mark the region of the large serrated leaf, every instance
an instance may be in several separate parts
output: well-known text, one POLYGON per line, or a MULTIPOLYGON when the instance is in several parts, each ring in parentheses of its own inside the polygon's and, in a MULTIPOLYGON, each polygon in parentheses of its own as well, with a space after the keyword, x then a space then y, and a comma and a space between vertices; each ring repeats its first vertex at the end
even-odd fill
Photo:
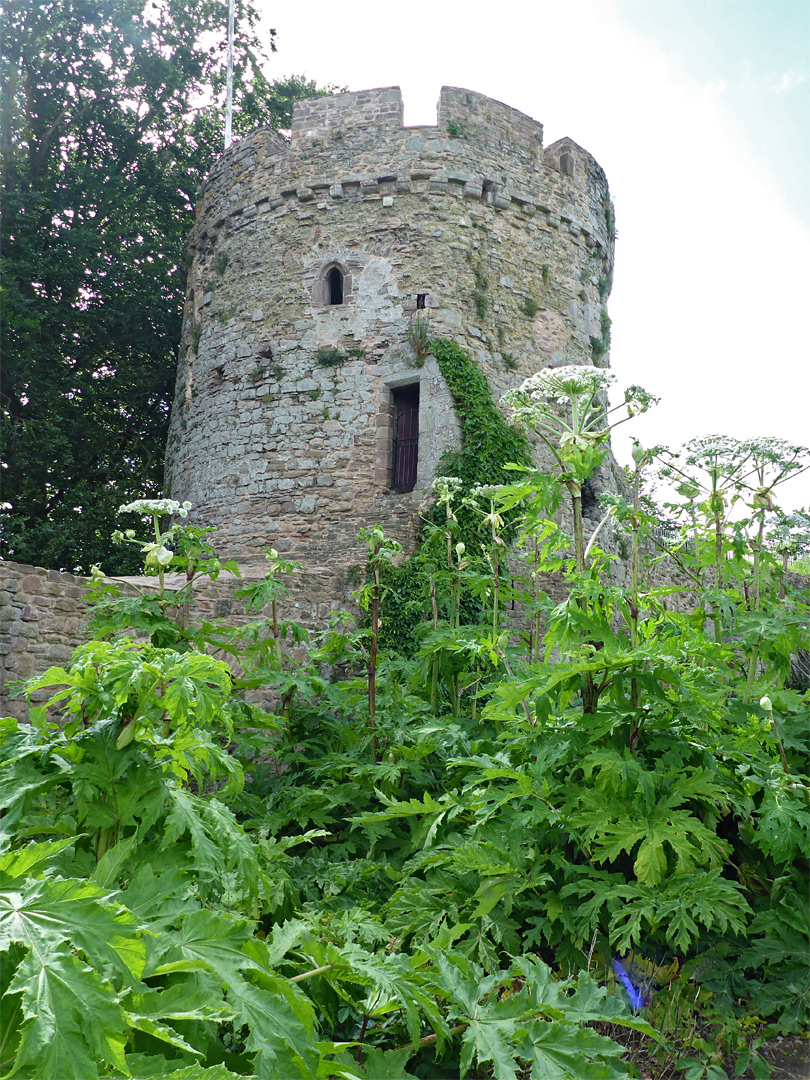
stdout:
POLYGON ((0 949, 5 949, 12 941, 28 946, 44 965, 51 951, 68 942, 73 948, 82 950, 90 963, 103 971, 113 972, 128 984, 140 977, 145 963, 145 946, 137 936, 138 927, 132 914, 124 908, 111 902, 106 892, 90 882, 68 879, 37 881, 29 880, 23 890, 0 893, 0 949))
POLYGON ((24 1020, 14 1068, 33 1080, 94 1080, 98 1075, 98 1062, 102 1061, 118 1069, 126 1070, 124 1055, 126 1020, 112 987, 70 952, 69 946, 50 946, 45 957, 32 949, 19 966, 7 991, 8 995, 20 994, 24 1020))
POLYGON ((169 788, 171 809, 166 819, 162 848, 168 850, 185 834, 189 835, 196 871, 204 890, 208 894, 221 884, 223 874, 230 871, 235 874, 241 890, 254 906, 259 890, 259 873, 256 847, 228 808, 214 798, 204 799, 180 788, 169 788))
POLYGON ((257 987, 236 976, 229 978, 227 993, 229 1003, 233 1007, 237 1025, 248 1025, 249 1033, 246 1042, 246 1049, 255 1055, 254 1069, 259 1080, 311 1080, 317 1069, 321 1057, 314 1040, 314 1020, 312 1008, 308 1001, 285 980, 264 978, 264 987, 257 987))
POLYGON ((462 1035, 461 1074, 462 1079, 466 1075, 475 1060, 480 1064, 491 1063, 493 1076, 498 1080, 517 1080, 517 1074, 520 1064, 513 1040, 518 1024, 517 1018, 511 1017, 499 1019, 488 1016, 485 1020, 472 1019, 462 1035))
POLYGON ((21 849, 4 854, 0 859, 0 882, 14 880, 19 878, 36 876, 37 871, 42 870, 57 854, 76 843, 76 836, 61 840, 29 844, 21 849))
POLYGON ((221 1063, 207 1067, 196 1062, 190 1065, 180 1065, 161 1056, 136 1053, 127 1055, 127 1064, 132 1080, 256 1080, 252 1077, 233 1072, 221 1063))
POLYGON ((374 1047, 368 1047, 365 1053, 362 1075, 369 1080, 408 1080, 415 1075, 407 1071, 405 1067, 413 1053, 411 1049, 383 1051, 374 1047))
POLYGON ((245 944, 253 938, 253 927, 248 921, 208 910, 198 910, 185 917, 179 930, 165 937, 154 949, 146 973, 149 977, 174 972, 213 971, 225 982, 244 969, 260 969, 260 965, 244 951, 245 944))
POLYGON ((530 1062, 532 1080, 617 1080, 632 1075, 629 1066, 620 1058, 625 1049, 605 1036, 601 1036, 591 1029, 563 1023, 550 1023, 539 1021, 528 1021, 519 1046, 520 1056, 530 1062))

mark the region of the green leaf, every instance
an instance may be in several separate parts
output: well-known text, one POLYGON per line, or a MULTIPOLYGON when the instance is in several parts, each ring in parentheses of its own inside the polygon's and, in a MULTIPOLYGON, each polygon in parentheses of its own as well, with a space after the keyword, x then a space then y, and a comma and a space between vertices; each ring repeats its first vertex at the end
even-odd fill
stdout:
POLYGON ((261 968, 259 964, 244 951, 244 947, 253 937, 253 926, 248 921, 208 910, 199 910, 188 915, 178 930, 164 938, 154 949, 146 973, 150 977, 175 972, 212 971, 226 982, 243 970, 261 968))
POLYGON ((71 837, 63 840, 29 844, 19 850, 7 853, 0 857, 0 881, 10 881, 22 877, 35 876, 35 872, 43 869, 53 858, 57 854, 75 844, 77 837, 71 837))
POLYGON ((22 892, 0 892, 0 951, 14 941, 26 945, 45 967, 52 949, 60 950, 66 943, 72 948, 82 950, 90 963, 106 972, 114 973, 127 983, 132 983, 141 975, 145 961, 144 943, 136 937, 138 928, 130 912, 112 902, 109 895, 92 883, 75 880, 56 879, 37 881, 29 880, 22 892))
POLYGON ((667 860, 664 848, 665 831, 648 833, 639 848, 633 868, 637 878, 647 884, 654 885, 663 880, 667 870, 667 860))
POLYGON ((246 1042, 246 1049, 255 1055, 254 1070, 259 1080, 278 1080, 283 1077, 287 1080, 311 1080, 318 1066, 320 1055, 314 1039, 314 1012, 307 998, 287 981, 279 978, 263 976, 263 987, 257 987, 233 974, 228 981, 227 996, 236 1016, 235 1024, 248 1026, 249 1032, 246 1042))
POLYGON ((272 967, 276 966, 289 950, 293 948, 301 939, 304 934, 308 932, 307 924, 299 920, 289 920, 282 925, 274 927, 270 936, 265 942, 267 966, 272 967))
POLYGON ((151 864, 145 864, 128 884, 127 888, 116 895, 130 911, 139 924, 148 925, 151 932, 167 928, 179 922, 182 918, 199 909, 200 903, 194 896, 193 880, 190 875, 174 867, 155 874, 151 864))
POLYGON ((231 1072, 224 1064, 206 1066, 196 1063, 175 1068, 176 1063, 158 1055, 128 1054, 125 1058, 133 1080, 252 1080, 243 1074, 231 1072))
POLYGON ((258 916, 259 874, 257 849, 231 811, 216 799, 200 797, 178 787, 169 787, 171 809, 167 817, 161 846, 163 850, 170 850, 183 835, 189 834, 195 869, 204 896, 210 896, 222 887, 224 876, 232 870, 238 891, 242 895, 251 915, 258 916))
POLYGON ((115 884, 123 866, 138 843, 138 837, 137 833, 130 837, 120 841, 111 848, 106 851, 99 860, 90 880, 102 888, 108 888, 115 884))
POLYGON ((482 1009, 484 1015, 480 1018, 472 1018, 462 1034, 461 1078, 467 1074, 474 1060, 481 1065, 491 1061, 493 1074, 496 1080, 516 1080, 520 1064, 514 1044, 514 1036, 518 1027, 518 1019, 510 1009, 505 1016, 494 1015, 494 1009, 482 1009))
POLYGON ((626 902, 613 913, 610 928, 611 941, 621 953, 644 939, 646 922, 648 929, 663 928, 666 940, 680 952, 685 952, 700 935, 700 924, 709 931, 716 927, 722 932, 739 933, 744 929, 750 910, 739 885, 723 877, 720 869, 670 877, 653 889, 637 882, 616 887, 616 895, 626 902))
POLYGON ((629 1066, 619 1059, 626 1051, 622 1046, 588 1028, 564 1023, 551 1023, 533 1020, 526 1023, 525 1032, 519 1044, 520 1056, 531 1062, 531 1080, 618 1080, 632 1075, 629 1066))
POLYGON ((112 987, 72 954, 68 945, 50 946, 45 958, 32 949, 19 966, 7 991, 8 995, 21 994, 24 1023, 15 1061, 15 1071, 20 1070, 35 1080, 91 1080, 98 1077, 98 1060, 126 1072, 124 1053, 126 1020, 112 987))
POLYGON ((400 1050, 383 1051, 375 1047, 370 1046, 366 1048, 363 1066, 363 1075, 369 1080, 408 1080, 416 1075, 407 1071, 405 1067, 409 1059, 414 1055, 410 1047, 400 1050))

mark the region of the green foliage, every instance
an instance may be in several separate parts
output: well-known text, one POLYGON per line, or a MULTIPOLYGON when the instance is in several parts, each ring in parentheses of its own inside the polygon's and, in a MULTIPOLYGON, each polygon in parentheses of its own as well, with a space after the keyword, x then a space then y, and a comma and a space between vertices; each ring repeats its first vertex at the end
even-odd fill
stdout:
POLYGON ((319 365, 327 368, 341 366, 348 358, 348 354, 334 346, 325 346, 319 348, 316 353, 316 360, 319 365))
POLYGON ((440 338, 431 340, 431 351, 451 392, 462 433, 462 448, 446 457, 443 463, 444 474, 459 477, 465 489, 481 484, 499 484, 512 477, 506 468, 507 464, 527 464, 530 460, 530 447, 525 435, 507 422, 494 402, 485 376, 464 350, 449 338, 440 338))
POLYGON ((424 362, 424 358, 430 350, 430 336, 428 319, 416 313, 411 318, 408 325, 407 338, 409 343, 415 351, 418 359, 424 362))
POLYGON ((485 293, 479 291, 474 292, 472 297, 473 305, 478 316, 481 320, 485 319, 488 309, 488 301, 485 293))
POLYGON ((539 309, 539 303, 534 299, 527 296, 522 302, 520 310, 527 317, 532 319, 536 316, 539 309))
POLYGON ((202 332, 202 326, 200 322, 195 322, 192 328, 190 340, 192 350, 196 356, 197 355, 202 332))
MULTIPOLYGON (((422 554, 401 571, 419 583, 422 620, 408 654, 382 646, 378 608, 395 620, 408 604, 385 573, 396 553, 376 525, 363 532, 371 573, 358 598, 373 614, 368 628, 343 615, 311 636, 278 617, 293 565, 269 550, 267 577, 243 590, 254 622, 238 628, 194 620, 188 604, 174 623, 169 592, 126 601, 95 585, 104 636, 28 685, 29 694, 51 694, 24 722, 0 720, 0 1072, 8 1077, 165 1077, 228 1080, 236 1076, 382 1078, 486 1075, 498 1080, 593 1077, 767 1075, 759 1050, 766 1034, 805 1031, 810 1017, 806 877, 810 846, 810 697, 784 687, 790 652, 810 646, 806 599, 783 591, 782 558, 762 545, 762 504, 721 532, 717 565, 716 500, 690 516, 691 546, 669 544, 700 607, 680 612, 671 603, 679 586, 652 587, 635 559, 655 517, 642 509, 639 480, 650 454, 634 453, 633 502, 609 500, 618 525, 630 531, 634 577, 627 591, 611 581, 596 543, 573 545, 552 518, 559 481, 523 469, 517 481, 472 492, 448 476, 438 481, 436 522, 427 524, 422 554), (516 537, 529 555, 529 577, 508 592, 499 557, 507 514, 521 507, 516 537), (503 610, 513 595, 543 613, 526 647, 503 610), (462 509, 475 516, 488 546, 476 559, 460 537, 462 509), (566 580, 568 595, 556 605, 538 595, 547 573, 566 580)), ((473 364, 453 342, 430 343, 472 433, 497 431, 473 364)), ((188 570, 215 574, 220 564, 194 529, 160 527, 161 507, 139 502, 131 512, 153 514, 155 542, 130 539, 148 561, 164 548, 188 570)), ((579 404, 596 375, 555 371, 579 404)))
MULTIPOLYGON (((68 0, 57 4, 13 2, 5 9, 0 68, 0 146, 3 194, 2 253, 2 454, 4 465, 3 555, 17 561, 86 572, 97 562, 118 573, 134 572, 138 558, 124 548, 110 551, 109 535, 117 506, 141 493, 159 496, 186 282, 185 247, 199 187, 222 148, 222 120, 219 102, 199 107, 224 91, 226 46, 222 5, 214 0, 156 8, 145 0, 68 0)), ((300 76, 269 84, 258 68, 263 53, 255 35, 258 13, 250 2, 238 6, 234 68, 235 134, 244 134, 260 123, 288 130, 293 100, 322 92, 300 76)), ((218 254, 214 270, 224 274, 223 253, 218 254)))
POLYGON ((610 348, 611 332, 611 321, 604 306, 600 316, 601 335, 597 337, 590 337, 592 356, 595 360, 606 355, 610 348))
MULTIPOLYGON (((442 474, 458 478, 465 493, 480 485, 495 485, 509 481, 513 475, 507 465, 527 465, 531 457, 529 444, 524 434, 506 421, 494 401, 486 378, 464 349, 449 338, 430 339, 429 347, 452 394, 456 415, 461 425, 462 447, 444 456, 441 465, 442 474)), ((414 633, 416 626, 423 621, 430 606, 430 575, 443 561, 444 539, 447 520, 444 511, 437 502, 427 515, 428 529, 434 529, 433 543, 423 543, 417 556, 396 566, 386 566, 381 574, 383 583, 381 638, 385 644, 411 656, 417 643, 414 633)), ((454 542, 463 542, 472 556, 477 557, 481 544, 488 542, 488 531, 481 514, 461 503, 454 512, 452 527, 454 542)), ((473 618, 481 603, 465 588, 461 601, 468 616, 473 618)))

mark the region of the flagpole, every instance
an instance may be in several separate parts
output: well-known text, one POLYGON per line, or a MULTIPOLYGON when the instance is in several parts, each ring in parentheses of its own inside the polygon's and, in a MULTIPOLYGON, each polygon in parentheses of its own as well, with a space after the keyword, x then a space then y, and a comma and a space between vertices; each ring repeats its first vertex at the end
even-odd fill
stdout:
POLYGON ((228 15, 228 42, 226 88, 226 107, 224 145, 226 150, 231 144, 232 136, 233 77, 234 16, 234 0, 229 0, 228 15))

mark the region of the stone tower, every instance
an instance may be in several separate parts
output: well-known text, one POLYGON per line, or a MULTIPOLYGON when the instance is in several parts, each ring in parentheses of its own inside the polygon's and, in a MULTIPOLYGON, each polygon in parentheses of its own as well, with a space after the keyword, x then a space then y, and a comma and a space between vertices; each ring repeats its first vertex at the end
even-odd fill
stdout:
POLYGON ((357 530, 375 522, 407 545, 415 534, 416 513, 442 455, 461 438, 450 393, 433 357, 419 358, 409 342, 409 326, 414 319, 427 319, 431 336, 449 336, 469 351, 486 376, 495 398, 543 366, 582 362, 607 364, 607 300, 613 269, 613 213, 604 172, 589 154, 567 137, 543 149, 542 124, 497 101, 463 89, 442 88, 436 126, 403 128, 400 88, 378 89, 296 102, 290 143, 263 129, 229 148, 203 186, 190 245, 191 269, 166 467, 170 496, 193 502, 196 522, 217 525, 217 550, 250 566, 272 545, 283 555, 337 572, 360 561, 357 530))

